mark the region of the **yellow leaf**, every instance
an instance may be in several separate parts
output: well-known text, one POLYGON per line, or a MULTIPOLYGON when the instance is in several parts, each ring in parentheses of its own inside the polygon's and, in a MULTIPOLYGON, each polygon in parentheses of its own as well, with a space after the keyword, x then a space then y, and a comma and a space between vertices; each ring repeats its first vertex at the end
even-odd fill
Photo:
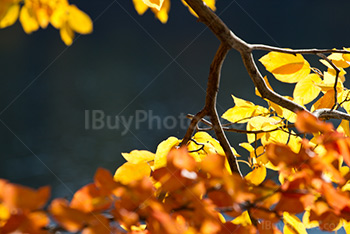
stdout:
POLYGON ((253 152, 254 150, 253 146, 250 144, 246 142, 242 142, 244 143, 241 143, 238 145, 244 148, 249 152, 253 152))
POLYGON ((286 234, 297 234, 295 233, 302 234, 307 234, 305 227, 301 221, 300 222, 299 218, 293 215, 291 215, 287 212, 283 212, 284 228, 283 233, 286 234))
POLYGON ((163 141, 158 145, 155 156, 154 161, 154 169, 157 169, 166 166, 167 160, 167 156, 170 150, 179 143, 179 140, 175 137, 169 137, 168 139, 163 141))
MULTIPOLYGON (((298 153, 299 153, 301 146, 301 144, 300 144, 302 140, 299 136, 291 135, 290 135, 288 143, 288 145, 291 149, 293 152, 298 153)), ((293 134, 295 134, 295 132, 293 131, 290 132, 293 134)))
POLYGON ((26 6, 23 6, 20 12, 20 21, 22 25, 24 31, 28 34, 29 34, 39 29, 39 25, 36 19, 32 10, 26 6))
POLYGON ((341 105, 345 110, 346 112, 350 113, 350 90, 346 90, 342 92, 341 92, 338 97, 338 101, 342 103, 342 105, 341 105))
POLYGON ((264 146, 270 143, 279 143, 286 144, 289 138, 289 133, 286 132, 281 130, 277 130, 277 131, 270 132, 263 137, 261 141, 264 146))
POLYGON ((152 10, 154 13, 157 19, 158 18, 164 25, 168 20, 168 14, 170 10, 170 0, 164 0, 164 2, 160 10, 158 10, 154 8, 152 8, 152 10))
POLYGON ((152 161, 154 160, 155 154, 146 150, 134 150, 129 153, 122 153, 122 155, 127 161, 135 164, 143 162, 147 162, 152 161))
MULTIPOLYGON (((343 59, 349 62, 350 62, 350 54, 343 54, 342 57, 343 55, 343 59)), ((342 49, 350 51, 350 48, 344 48, 342 49)))
POLYGON ((330 89, 319 99, 313 105, 311 109, 311 113, 312 112, 315 110, 325 108, 332 108, 335 102, 334 99, 334 90, 332 89, 330 89))
MULTIPOLYGON (((335 74, 333 74, 329 72, 324 72, 323 80, 320 80, 322 81, 315 84, 319 87, 320 87, 323 92, 326 92, 332 89, 334 89, 335 79, 336 78, 335 74)), ((343 89, 343 81, 340 79, 341 77, 338 78, 337 88, 338 92, 341 92, 343 89)))
POLYGON ((203 0, 204 3, 210 8, 214 11, 216 10, 215 4, 216 2, 216 0, 203 0))
MULTIPOLYGON (((214 11, 216 10, 215 3, 217 1, 213 0, 203 0, 203 1, 210 9, 214 11)), ((188 6, 188 4, 183 0, 181 0, 183 4, 189 8, 190 13, 194 15, 196 17, 198 17, 198 15, 194 12, 192 8, 188 6)))
POLYGON ((306 210, 303 216, 302 220, 305 227, 306 228, 308 229, 317 227, 319 226, 319 222, 315 220, 311 221, 310 221, 309 217, 310 219, 310 210, 306 210))
POLYGON ((302 105, 307 104, 314 100, 319 94, 321 90, 318 86, 315 85, 315 83, 319 83, 323 80, 317 74, 313 73, 304 78, 297 83, 294 90, 293 95, 294 99, 297 103, 302 104, 302 105))
POLYGON ((157 9, 159 11, 161 8, 164 2, 164 0, 142 0, 148 7, 157 9))
POLYGON ((36 12, 35 10, 37 20, 41 28, 45 28, 47 27, 49 23, 49 19, 50 17, 47 9, 42 8, 38 8, 37 10, 36 8, 36 12))
POLYGON ((343 57, 343 54, 339 53, 332 53, 332 54, 328 56, 328 60, 329 59, 333 62, 335 66, 343 68, 346 68, 350 66, 350 63, 346 61, 343 57))
POLYGON ((143 15, 147 10, 149 7, 142 1, 144 0, 133 0, 133 2, 135 9, 139 15, 143 15))
POLYGON ((305 60, 304 66, 298 71, 292 74, 283 75, 281 74, 274 74, 275 78, 280 81, 287 83, 295 83, 302 79, 308 75, 309 75, 311 70, 310 67, 309 63, 306 61, 305 60))
POLYGON ((61 38, 66 45, 69 46, 73 43, 74 36, 74 32, 73 31, 67 24, 66 22, 60 29, 60 34, 61 38))
POLYGON ((265 66, 265 68, 269 71, 279 80, 283 82, 290 83, 294 83, 298 81, 303 78, 310 73, 310 67, 307 61, 303 57, 303 56, 299 54, 295 55, 283 53, 275 52, 270 52, 258 60, 265 66))
POLYGON ((146 176, 147 177, 149 176, 151 172, 151 168, 150 167, 147 163, 143 162, 137 164, 129 163, 131 162, 126 162, 116 170, 114 177, 114 181, 115 180, 124 184, 128 184, 133 181, 142 179, 142 178, 146 176))
MULTIPOLYGON (((294 123, 296 120, 297 115, 293 112, 285 108, 281 107, 283 115, 282 113, 282 117, 283 117, 289 121, 289 122, 294 123)), ((292 101, 293 101, 295 100, 291 97, 287 96, 284 97, 292 101)))
POLYGON ((343 133, 347 136, 349 137, 350 136, 350 132, 349 121, 345 120, 342 120, 340 124, 337 129, 338 132, 342 132, 343 133))
POLYGON ((223 118, 233 123, 234 123, 238 122, 243 123, 247 122, 249 117, 253 116, 254 111, 258 108, 254 105, 254 104, 250 102, 236 97, 232 95, 235 105, 234 107, 227 110, 222 116, 222 118, 223 118))
POLYGON ((231 95, 235 104, 235 106, 244 107, 242 106, 251 107, 255 106, 255 104, 251 102, 245 100, 234 96, 235 95, 231 95))
POLYGON ((69 26, 76 32, 80 33, 81 34, 88 34, 92 32, 93 30, 93 25, 92 21, 88 15, 82 11, 78 9, 75 5, 70 5, 68 9, 69 9, 68 22, 69 26))
POLYGON ((246 180, 255 185, 258 185, 262 183, 266 177, 266 167, 263 165, 257 165, 254 169, 254 170, 248 173, 245 177, 246 180))
POLYGON ((18 18, 19 14, 20 6, 19 4, 12 4, 9 8, 4 16, 0 21, 0 28, 4 28, 10 26, 14 24, 18 18))
POLYGON ((249 117, 251 117, 252 116, 254 111, 255 111, 255 107, 248 107, 244 106, 244 107, 235 106, 235 107, 228 109, 221 117, 233 123, 244 123, 249 121, 249 117))
POLYGON ((7 208, 4 204, 0 203, 0 228, 2 226, 2 222, 1 221, 4 221, 10 218, 11 214, 8 207, 7 208))
POLYGON ((249 225, 253 225, 252 224, 250 217, 248 213, 248 211, 244 211, 241 215, 237 217, 233 220, 231 221, 233 224, 245 226, 249 225))
POLYGON ((343 222, 343 226, 346 232, 346 234, 350 234, 350 222, 348 222, 344 220, 343 222))

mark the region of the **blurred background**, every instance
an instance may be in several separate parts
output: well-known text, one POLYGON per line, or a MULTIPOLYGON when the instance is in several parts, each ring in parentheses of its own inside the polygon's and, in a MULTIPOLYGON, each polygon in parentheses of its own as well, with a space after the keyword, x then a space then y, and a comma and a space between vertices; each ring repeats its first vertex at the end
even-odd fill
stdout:
MULTIPOLYGON (((178 118, 189 113, 194 114, 203 107, 206 84, 210 63, 220 42, 205 26, 197 21, 179 1, 173 0, 167 25, 160 23, 149 10, 141 17, 135 12, 131 0, 71 1, 94 20, 94 32, 90 35, 79 36, 71 47, 66 47, 59 37, 59 32, 50 26, 45 30, 40 30, 30 35, 25 34, 18 21, 14 26, 0 30, 0 139, 1 145, 0 176, 13 182, 35 187, 51 184, 54 197, 72 197, 72 192, 91 181, 97 168, 104 167, 114 173, 115 169, 124 162, 120 152, 128 152, 134 149, 145 149, 154 152, 158 144, 170 136, 183 137, 186 129, 179 124, 170 128, 164 127, 156 128, 156 121, 151 129, 147 121, 137 126, 134 121, 127 132, 122 124, 118 130, 105 128, 94 130, 85 128, 86 111, 100 110, 109 116, 130 119, 140 110, 161 118, 178 118)), ((251 43, 261 43, 288 48, 340 48, 350 46, 349 15, 350 1, 302 0, 289 1, 277 0, 264 1, 256 0, 217 0, 217 13, 238 36, 251 43)), ((218 108, 220 114, 234 105, 230 94, 261 104, 265 103, 255 96, 253 84, 248 76, 237 52, 232 51, 228 56, 223 69, 218 108)), ((284 95, 291 95, 291 85, 282 84, 270 76, 269 80, 273 87, 284 95)), ((245 157, 246 153, 237 144, 246 140, 244 135, 228 134, 233 146, 245 157)), ((313 57, 306 57, 314 63, 318 60, 313 57)), ((256 58, 262 57, 263 53, 257 53, 256 58)))

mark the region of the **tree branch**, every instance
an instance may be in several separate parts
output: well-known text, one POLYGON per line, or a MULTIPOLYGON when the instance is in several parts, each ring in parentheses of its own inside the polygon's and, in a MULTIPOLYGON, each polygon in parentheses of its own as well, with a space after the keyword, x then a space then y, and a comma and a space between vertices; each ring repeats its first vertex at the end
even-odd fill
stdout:
POLYGON ((204 116, 209 116, 214 125, 212 125, 219 142, 223 149, 227 158, 232 172, 241 175, 236 157, 233 152, 231 148, 230 144, 225 135, 217 113, 216 107, 217 99, 217 95, 220 83, 221 72, 222 66, 227 54, 231 48, 225 44, 221 44, 219 47, 211 64, 210 69, 207 86, 205 104, 204 108, 193 117, 189 127, 180 145, 181 146, 187 144, 191 138, 198 124, 204 116))
MULTIPOLYGON (((281 106, 282 107, 294 112, 303 110, 309 112, 302 106, 294 102, 287 99, 268 88, 254 61, 252 53, 253 50, 260 50, 273 51, 292 54, 302 53, 303 54, 315 54, 317 55, 323 53, 339 53, 350 54, 350 51, 346 50, 312 49, 303 49, 293 50, 264 45, 254 44, 250 44, 244 41, 233 33, 217 15, 201 0, 185 0, 188 5, 196 12, 199 17, 199 21, 203 22, 216 36, 221 42, 240 52, 243 61, 248 73, 252 80, 255 86, 259 91, 262 97, 271 101, 281 106)), ((336 114, 332 114, 332 109, 315 112, 322 118, 335 118, 350 119, 350 114, 336 112, 336 114)))
POLYGON ((278 52, 292 54, 314 54, 316 55, 320 53, 337 53, 350 54, 350 51, 348 50, 328 49, 287 49, 276 47, 266 45, 256 44, 250 44, 249 46, 251 50, 261 50, 278 52))

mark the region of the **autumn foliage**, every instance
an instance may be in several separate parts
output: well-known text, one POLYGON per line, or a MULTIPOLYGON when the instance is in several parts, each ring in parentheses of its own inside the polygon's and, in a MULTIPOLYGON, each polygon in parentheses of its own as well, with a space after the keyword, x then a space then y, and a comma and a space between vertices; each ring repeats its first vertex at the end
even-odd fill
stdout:
POLYGON ((350 178, 350 138, 333 129, 332 125, 318 120, 304 111, 297 116, 296 126, 298 131, 317 134, 313 143, 304 138, 300 143, 300 149, 295 153, 289 145, 278 143, 269 143, 263 155, 278 171, 278 179, 265 179, 265 173, 261 172, 255 174, 262 181, 258 184, 254 178, 242 178, 236 174, 231 174, 225 165, 225 156, 213 152, 218 145, 207 145, 208 154, 195 157, 185 148, 176 148, 177 141, 164 141, 160 147, 166 164, 154 167, 155 156, 146 151, 134 151, 125 155, 128 162, 118 169, 114 177, 105 169, 98 169, 94 178, 94 182, 83 187, 75 193, 71 201, 61 198, 54 199, 46 206, 51 191, 47 186, 35 190, 11 183, 5 180, 0 180, 0 233, 18 232, 23 233, 49 233, 58 228, 49 225, 51 218, 62 229, 72 232, 93 233, 255 233, 282 233, 278 228, 281 219, 284 224, 283 228, 285 233, 305 233, 306 228, 318 226, 323 230, 330 231, 338 229, 343 226, 348 230, 350 218, 350 188, 348 182, 350 178), (137 171, 138 167, 144 167, 145 162, 151 170, 137 171), (294 215, 304 213, 303 222, 294 215), (133 168, 128 171, 122 167, 133 168))
MULTIPOLYGON (((271 51, 259 60, 270 74, 264 77, 264 85, 273 90, 269 83, 270 75, 281 82, 294 84, 293 95, 283 97, 306 111, 296 111, 265 99, 267 105, 261 106, 232 95, 234 105, 221 116, 230 123, 224 125, 223 130, 246 134, 248 140, 240 144, 247 152, 237 162, 247 164, 250 170, 242 177, 231 168, 222 145, 205 130, 216 130, 214 124, 205 119, 199 118, 208 128, 201 128, 197 125, 196 132, 187 143, 180 147, 183 140, 172 136, 159 144, 155 153, 144 150, 136 150, 122 154, 126 162, 115 171, 114 175, 102 168, 98 169, 94 177, 94 182, 79 189, 70 201, 64 198, 56 198, 50 201, 50 187, 42 187, 36 190, 0 179, 0 234, 11 233, 55 233, 61 231, 86 234, 103 233, 132 233, 197 234, 233 233, 246 234, 254 233, 271 234, 285 233, 304 234, 308 228, 318 227, 325 231, 334 231, 343 227, 350 234, 350 138, 349 121, 344 118, 336 128, 330 123, 317 118, 318 111, 326 110, 333 113, 341 109, 343 114, 349 118, 350 108, 350 90, 344 87, 346 70, 350 65, 349 49, 345 48, 340 53, 332 50, 319 61, 327 68, 323 70, 314 67, 299 53, 271 51)), ((92 32, 92 22, 90 17, 66 0, 6 0, 0 2, 0 29, 12 25, 19 19, 25 32, 30 33, 50 25, 60 30, 61 39, 68 45, 73 44, 74 32, 85 34, 92 32)), ((171 0, 132 0, 136 10, 142 16, 149 8, 161 22, 166 23, 171 0)), ((215 0, 202 0, 210 9, 215 10, 215 0)), ((261 93, 256 88, 256 95, 262 97, 261 93)), ((240 157, 233 147, 234 156, 240 157)), ((190 7, 191 14, 197 15, 190 7)))

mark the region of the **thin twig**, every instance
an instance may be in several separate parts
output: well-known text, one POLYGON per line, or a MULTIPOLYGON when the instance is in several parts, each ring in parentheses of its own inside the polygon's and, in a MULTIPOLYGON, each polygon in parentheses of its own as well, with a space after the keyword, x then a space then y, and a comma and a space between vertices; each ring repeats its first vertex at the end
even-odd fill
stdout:
MULTIPOLYGON (((246 130, 234 128, 230 127, 231 128, 225 127, 222 123, 223 129, 224 131, 231 132, 246 134, 255 134, 264 133, 268 133, 280 130, 285 132, 290 133, 287 131, 282 127, 277 127, 273 129, 267 130, 246 130)), ((205 131, 213 130, 213 124, 209 121, 205 119, 201 119, 200 122, 204 123, 206 125, 210 127, 208 128, 199 128, 200 130, 205 131)), ((294 124, 290 124, 285 128, 294 128, 295 126, 294 124)), ((190 114, 187 114, 187 118, 192 119, 193 119, 194 116, 190 114)), ((293 135, 297 136, 298 134, 289 133, 292 135, 293 135)))
MULTIPOLYGON (((292 54, 298 54, 296 53, 307 54, 330 53, 337 53, 350 54, 350 51, 346 50, 320 49, 303 49, 293 50, 264 45, 250 44, 244 41, 233 33, 215 13, 201 0, 185 0, 192 9, 196 12, 199 17, 199 21, 203 22, 217 37, 221 42, 240 52, 243 61, 246 67, 248 73, 263 99, 267 99, 289 110, 294 112, 302 110, 310 112, 300 105, 292 101, 287 99, 271 90, 267 86, 254 61, 252 53, 253 50, 260 50, 273 51, 292 54)), ((350 115, 342 112, 342 115, 331 113, 335 110, 325 110, 319 111, 316 113, 326 119, 342 116, 342 118, 349 119, 350 115)))
POLYGON ((335 53, 350 54, 350 52, 349 50, 329 49, 287 49, 276 47, 266 45, 256 44, 250 44, 250 49, 253 50, 261 50, 278 52, 292 54, 315 54, 315 55, 320 53, 324 54, 325 53, 335 53))
POLYGON ((339 78, 340 69, 329 59, 323 54, 319 53, 317 55, 322 58, 330 64, 336 72, 336 75, 333 90, 334 88, 334 104, 331 110, 337 109, 338 106, 337 95, 338 97, 337 86, 339 78))

